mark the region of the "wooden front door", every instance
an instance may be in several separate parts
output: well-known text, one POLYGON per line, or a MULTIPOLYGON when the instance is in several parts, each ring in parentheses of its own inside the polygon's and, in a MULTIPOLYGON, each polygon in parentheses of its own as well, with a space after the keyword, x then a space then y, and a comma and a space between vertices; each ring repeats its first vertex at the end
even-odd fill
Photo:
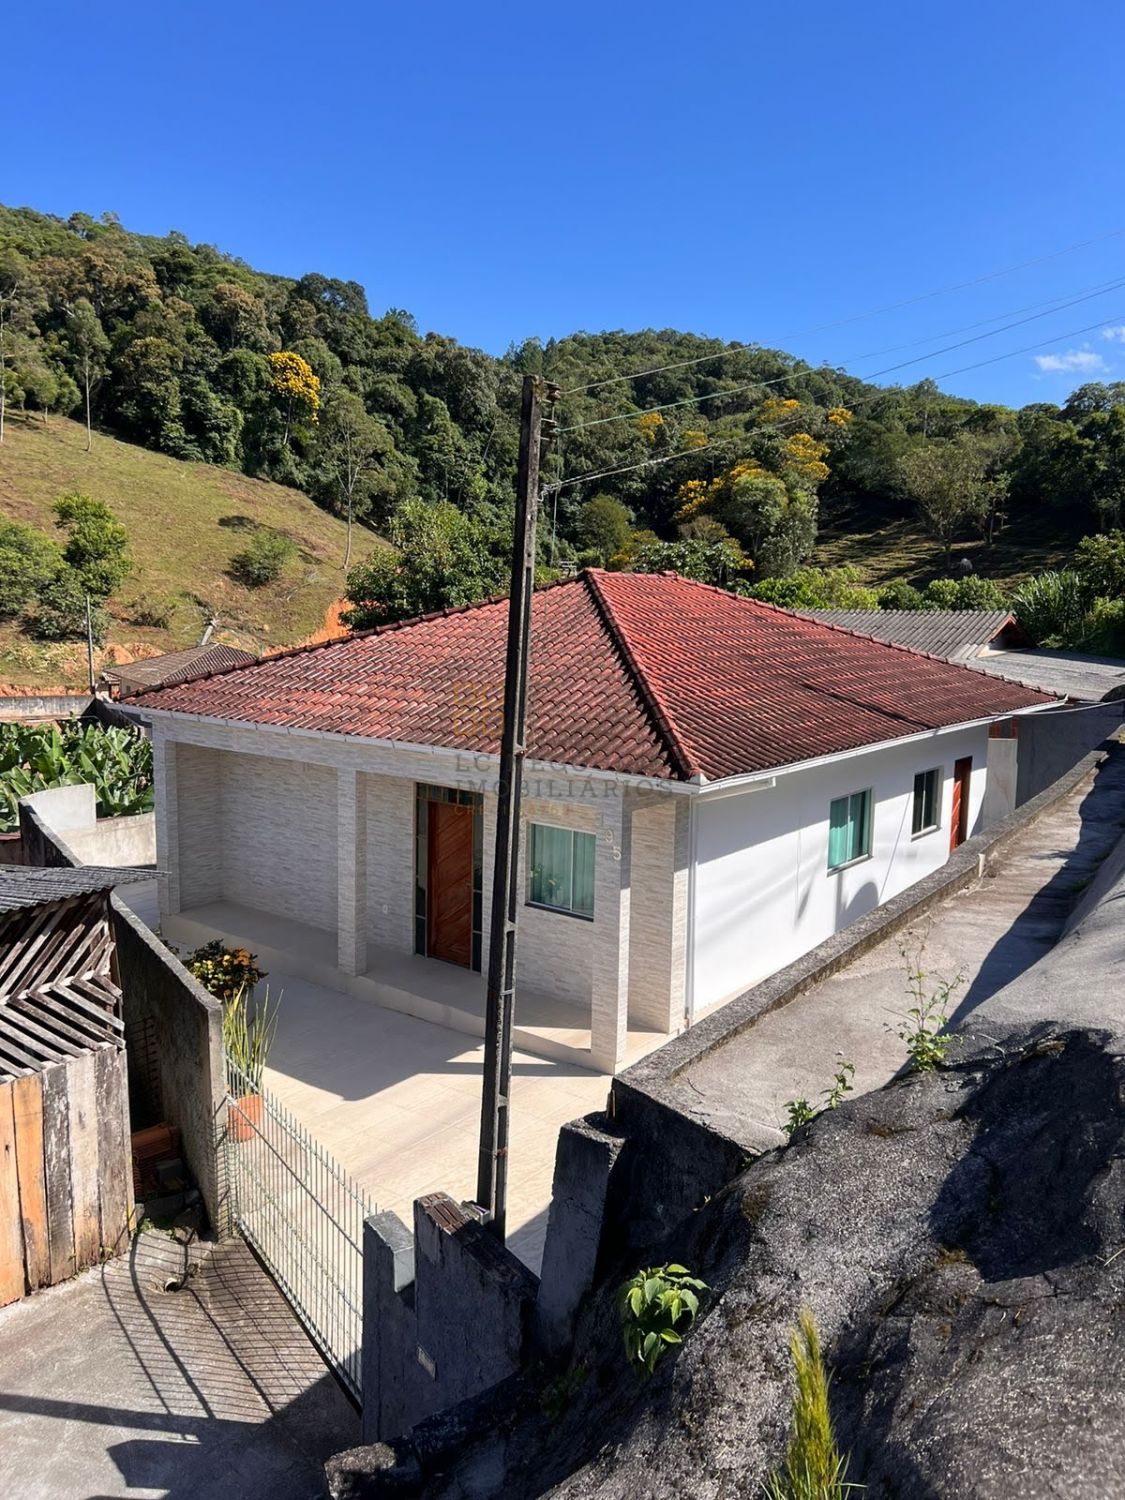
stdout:
POLYGON ((972 766, 972 757, 964 757, 955 761, 951 821, 950 850, 956 849, 966 838, 968 829, 969 797, 972 766))
POLYGON ((472 961, 473 874, 473 807, 431 800, 428 805, 427 938, 428 956, 469 967, 472 961))

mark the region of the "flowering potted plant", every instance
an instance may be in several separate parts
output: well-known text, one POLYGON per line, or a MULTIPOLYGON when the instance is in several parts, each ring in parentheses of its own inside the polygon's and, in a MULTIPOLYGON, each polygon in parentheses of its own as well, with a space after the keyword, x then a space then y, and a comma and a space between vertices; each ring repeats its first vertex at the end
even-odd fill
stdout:
POLYGON ((261 1092, 264 1071, 278 1022, 278 1004, 270 1005, 268 986, 261 1001, 253 999, 251 987, 244 985, 225 1005, 222 1032, 233 1102, 228 1106, 228 1127, 232 1140, 243 1141, 250 1139, 261 1122, 263 1107, 261 1092))

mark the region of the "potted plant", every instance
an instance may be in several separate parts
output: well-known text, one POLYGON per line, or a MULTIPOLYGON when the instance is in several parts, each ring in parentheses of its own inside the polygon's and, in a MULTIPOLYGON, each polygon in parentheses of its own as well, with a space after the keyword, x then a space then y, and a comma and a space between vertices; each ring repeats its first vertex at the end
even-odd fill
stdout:
POLYGON ((261 1000, 254 1000, 251 986, 243 986, 225 1006, 223 1021, 223 1040, 233 1101, 228 1107, 228 1131, 235 1141, 249 1140, 261 1123, 263 1107, 261 1092, 264 1071, 277 1026, 279 1004, 270 1005, 268 986, 261 1000))

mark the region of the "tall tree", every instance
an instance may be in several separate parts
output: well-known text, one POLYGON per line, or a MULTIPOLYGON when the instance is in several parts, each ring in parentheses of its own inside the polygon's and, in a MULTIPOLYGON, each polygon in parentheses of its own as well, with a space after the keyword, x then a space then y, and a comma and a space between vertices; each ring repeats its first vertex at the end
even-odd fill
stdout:
POLYGON ((15 320, 30 273, 29 263, 22 254, 12 249, 0 250, 0 445, 5 439, 7 351, 5 343, 5 331, 15 320))
POLYGON ((110 343, 91 303, 85 298, 79 298, 67 312, 67 329, 75 366, 83 389, 86 427, 86 452, 90 452, 92 447, 91 393, 94 383, 104 374, 110 343))
POLYGON ((320 405, 320 381, 307 361, 300 355, 292 351, 282 351, 268 355, 272 373, 273 390, 281 405, 284 416, 283 446, 288 450, 294 421, 304 417, 315 423, 320 405))
POLYGON ((359 398, 346 388, 336 387, 324 407, 317 449, 335 485, 339 505, 346 518, 346 545, 342 568, 347 571, 351 562, 354 518, 368 508, 370 482, 380 466, 380 458, 392 445, 389 435, 382 424, 368 414, 359 398))
POLYGON ((955 438, 923 440, 908 449, 899 459, 900 478, 905 491, 916 504, 924 526, 943 549, 945 570, 949 571, 953 540, 968 522, 978 522, 987 516, 990 500, 987 476, 991 456, 987 446, 965 434, 955 438))
POLYGON ((387 531, 391 546, 377 549, 368 562, 352 569, 348 576, 346 594, 352 606, 342 617, 352 629, 373 627, 437 609, 460 607, 501 591, 507 581, 509 565, 510 524, 492 529, 444 500, 431 504, 419 499, 408 499, 400 505, 387 531))

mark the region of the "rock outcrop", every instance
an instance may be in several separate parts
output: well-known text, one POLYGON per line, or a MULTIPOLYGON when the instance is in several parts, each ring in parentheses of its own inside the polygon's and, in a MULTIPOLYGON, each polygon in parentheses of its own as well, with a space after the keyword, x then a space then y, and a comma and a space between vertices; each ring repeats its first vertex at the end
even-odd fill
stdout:
POLYGON ((399 1444, 341 1455, 328 1468, 335 1497, 423 1495, 430 1500, 553 1497, 563 1500, 720 1500, 754 1496, 783 1451, 789 1417, 788 1333, 803 1302, 813 1308, 833 1373, 832 1402, 837 1434, 865 1500, 1047 1500, 1102 1500, 1125 1493, 1125 1045, 1105 1031, 1045 1023, 965 1036, 938 1073, 907 1077, 817 1119, 785 1148, 758 1159, 646 1259, 683 1262, 713 1287, 710 1304, 687 1340, 643 1382, 625 1365, 613 1293, 627 1266, 607 1280, 585 1311, 570 1366, 520 1383, 426 1423, 399 1444))

